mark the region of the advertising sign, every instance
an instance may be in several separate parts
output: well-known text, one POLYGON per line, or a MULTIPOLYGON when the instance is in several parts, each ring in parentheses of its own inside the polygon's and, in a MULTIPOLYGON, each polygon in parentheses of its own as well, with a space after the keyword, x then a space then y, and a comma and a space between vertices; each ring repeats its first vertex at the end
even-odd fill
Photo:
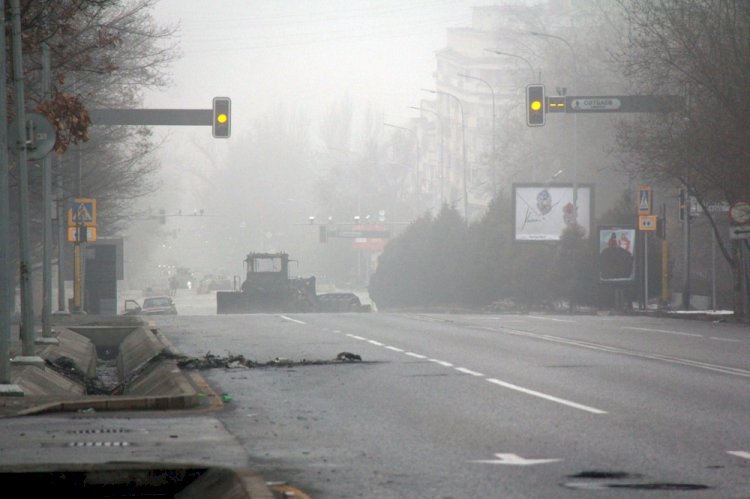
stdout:
POLYGON ((574 189, 572 184, 538 184, 513 184, 514 241, 537 241, 556 242, 560 240, 561 233, 566 227, 576 223, 585 229, 585 238, 589 238, 591 233, 591 222, 593 215, 593 186, 589 184, 579 184, 576 189, 577 193, 577 216, 574 207, 574 189))
POLYGON ((631 282, 635 280, 635 261, 634 254, 636 230, 632 227, 599 226, 599 266, 600 282, 631 282))

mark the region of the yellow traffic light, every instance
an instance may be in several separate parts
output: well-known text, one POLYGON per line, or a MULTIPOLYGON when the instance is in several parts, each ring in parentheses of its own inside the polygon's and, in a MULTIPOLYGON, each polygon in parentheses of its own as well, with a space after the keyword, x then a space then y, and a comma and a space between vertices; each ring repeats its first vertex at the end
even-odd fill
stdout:
POLYGON ((538 84, 529 84, 526 88, 527 112, 527 126, 543 126, 545 123, 545 111, 544 104, 545 98, 544 85, 538 84))
POLYGON ((227 97, 215 97, 213 100, 213 114, 212 129, 213 137, 218 138, 229 138, 231 134, 231 100, 227 97))

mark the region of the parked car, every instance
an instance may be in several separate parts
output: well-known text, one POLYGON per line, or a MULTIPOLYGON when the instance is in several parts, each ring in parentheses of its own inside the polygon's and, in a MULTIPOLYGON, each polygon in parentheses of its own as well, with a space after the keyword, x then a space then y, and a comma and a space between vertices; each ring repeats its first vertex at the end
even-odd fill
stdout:
POLYGON ((141 305, 135 300, 129 299, 125 301, 125 309, 122 315, 177 315, 177 310, 175 304, 170 296, 151 296, 143 299, 143 304, 141 305))

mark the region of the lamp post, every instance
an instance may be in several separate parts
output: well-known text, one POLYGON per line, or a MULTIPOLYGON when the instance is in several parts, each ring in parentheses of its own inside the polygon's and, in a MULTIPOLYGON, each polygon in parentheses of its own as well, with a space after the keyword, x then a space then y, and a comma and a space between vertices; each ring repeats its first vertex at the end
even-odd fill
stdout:
MULTIPOLYGON (((438 125, 440 128, 440 151, 439 155, 440 167, 440 206, 442 206, 444 199, 444 174, 443 167, 444 169, 443 146, 443 131, 442 118, 438 112, 420 107, 409 106, 410 109, 413 109, 434 114, 438 120, 438 125)), ((434 169, 431 180, 431 181, 434 190, 434 169)), ((434 204, 434 197, 433 202, 434 204)))
MULTIPOLYGON (((521 60, 525 62, 529 67, 531 74, 531 81, 533 82, 536 78, 536 73, 533 66, 529 60, 521 56, 516 54, 499 51, 492 49, 484 49, 485 51, 493 53, 497 55, 513 57, 521 60)), ((541 83, 541 70, 537 81, 541 83)))
POLYGON ((420 177, 419 173, 420 163, 420 151, 419 138, 417 133, 414 129, 383 122, 384 126, 400 129, 408 132, 413 135, 416 145, 416 173, 417 187, 420 191, 420 177))
MULTIPOLYGON (((578 158, 577 145, 577 114, 573 112, 573 198, 574 220, 577 224, 578 218, 577 192, 578 188, 577 179, 578 158)), ((528 34, 535 36, 553 39, 563 42, 571 52, 573 60, 574 81, 577 80, 578 72, 577 55, 571 44, 564 38, 559 36, 540 32, 532 31, 528 34)))
POLYGON ((454 98, 458 104, 461 116, 462 146, 462 154, 463 198, 465 222, 468 224, 469 220, 468 215, 468 198, 467 175, 466 153, 465 130, 465 121, 464 112, 461 100, 456 96, 450 93, 438 90, 422 89, 422 90, 439 95, 444 95, 454 98))
POLYGON ((492 103, 492 150, 491 171, 492 191, 493 197, 497 192, 496 169, 496 163, 497 159, 496 154, 496 123, 495 100, 495 93, 492 85, 485 80, 481 78, 466 74, 460 73, 458 76, 479 81, 485 84, 489 89, 491 93, 492 103))

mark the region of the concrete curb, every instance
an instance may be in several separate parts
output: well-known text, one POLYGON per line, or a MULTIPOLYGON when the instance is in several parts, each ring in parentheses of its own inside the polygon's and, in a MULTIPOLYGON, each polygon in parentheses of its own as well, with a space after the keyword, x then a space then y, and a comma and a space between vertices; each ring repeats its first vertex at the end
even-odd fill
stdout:
POLYGON ((123 395, 86 395, 84 387, 78 382, 65 376, 46 366, 13 366, 12 381, 23 388, 24 396, 0 397, 0 417, 21 416, 54 412, 151 410, 183 410, 208 406, 212 411, 223 407, 221 400, 199 374, 183 372, 171 356, 179 354, 166 337, 159 333, 154 324, 139 321, 139 323, 106 325, 85 325, 71 324, 58 328, 59 343, 39 345, 37 350, 50 361, 63 357, 72 358, 77 369, 90 375, 92 366, 97 363, 97 350, 118 348, 118 376, 123 386, 123 395), (103 338, 101 344, 96 344, 99 336, 103 338))

